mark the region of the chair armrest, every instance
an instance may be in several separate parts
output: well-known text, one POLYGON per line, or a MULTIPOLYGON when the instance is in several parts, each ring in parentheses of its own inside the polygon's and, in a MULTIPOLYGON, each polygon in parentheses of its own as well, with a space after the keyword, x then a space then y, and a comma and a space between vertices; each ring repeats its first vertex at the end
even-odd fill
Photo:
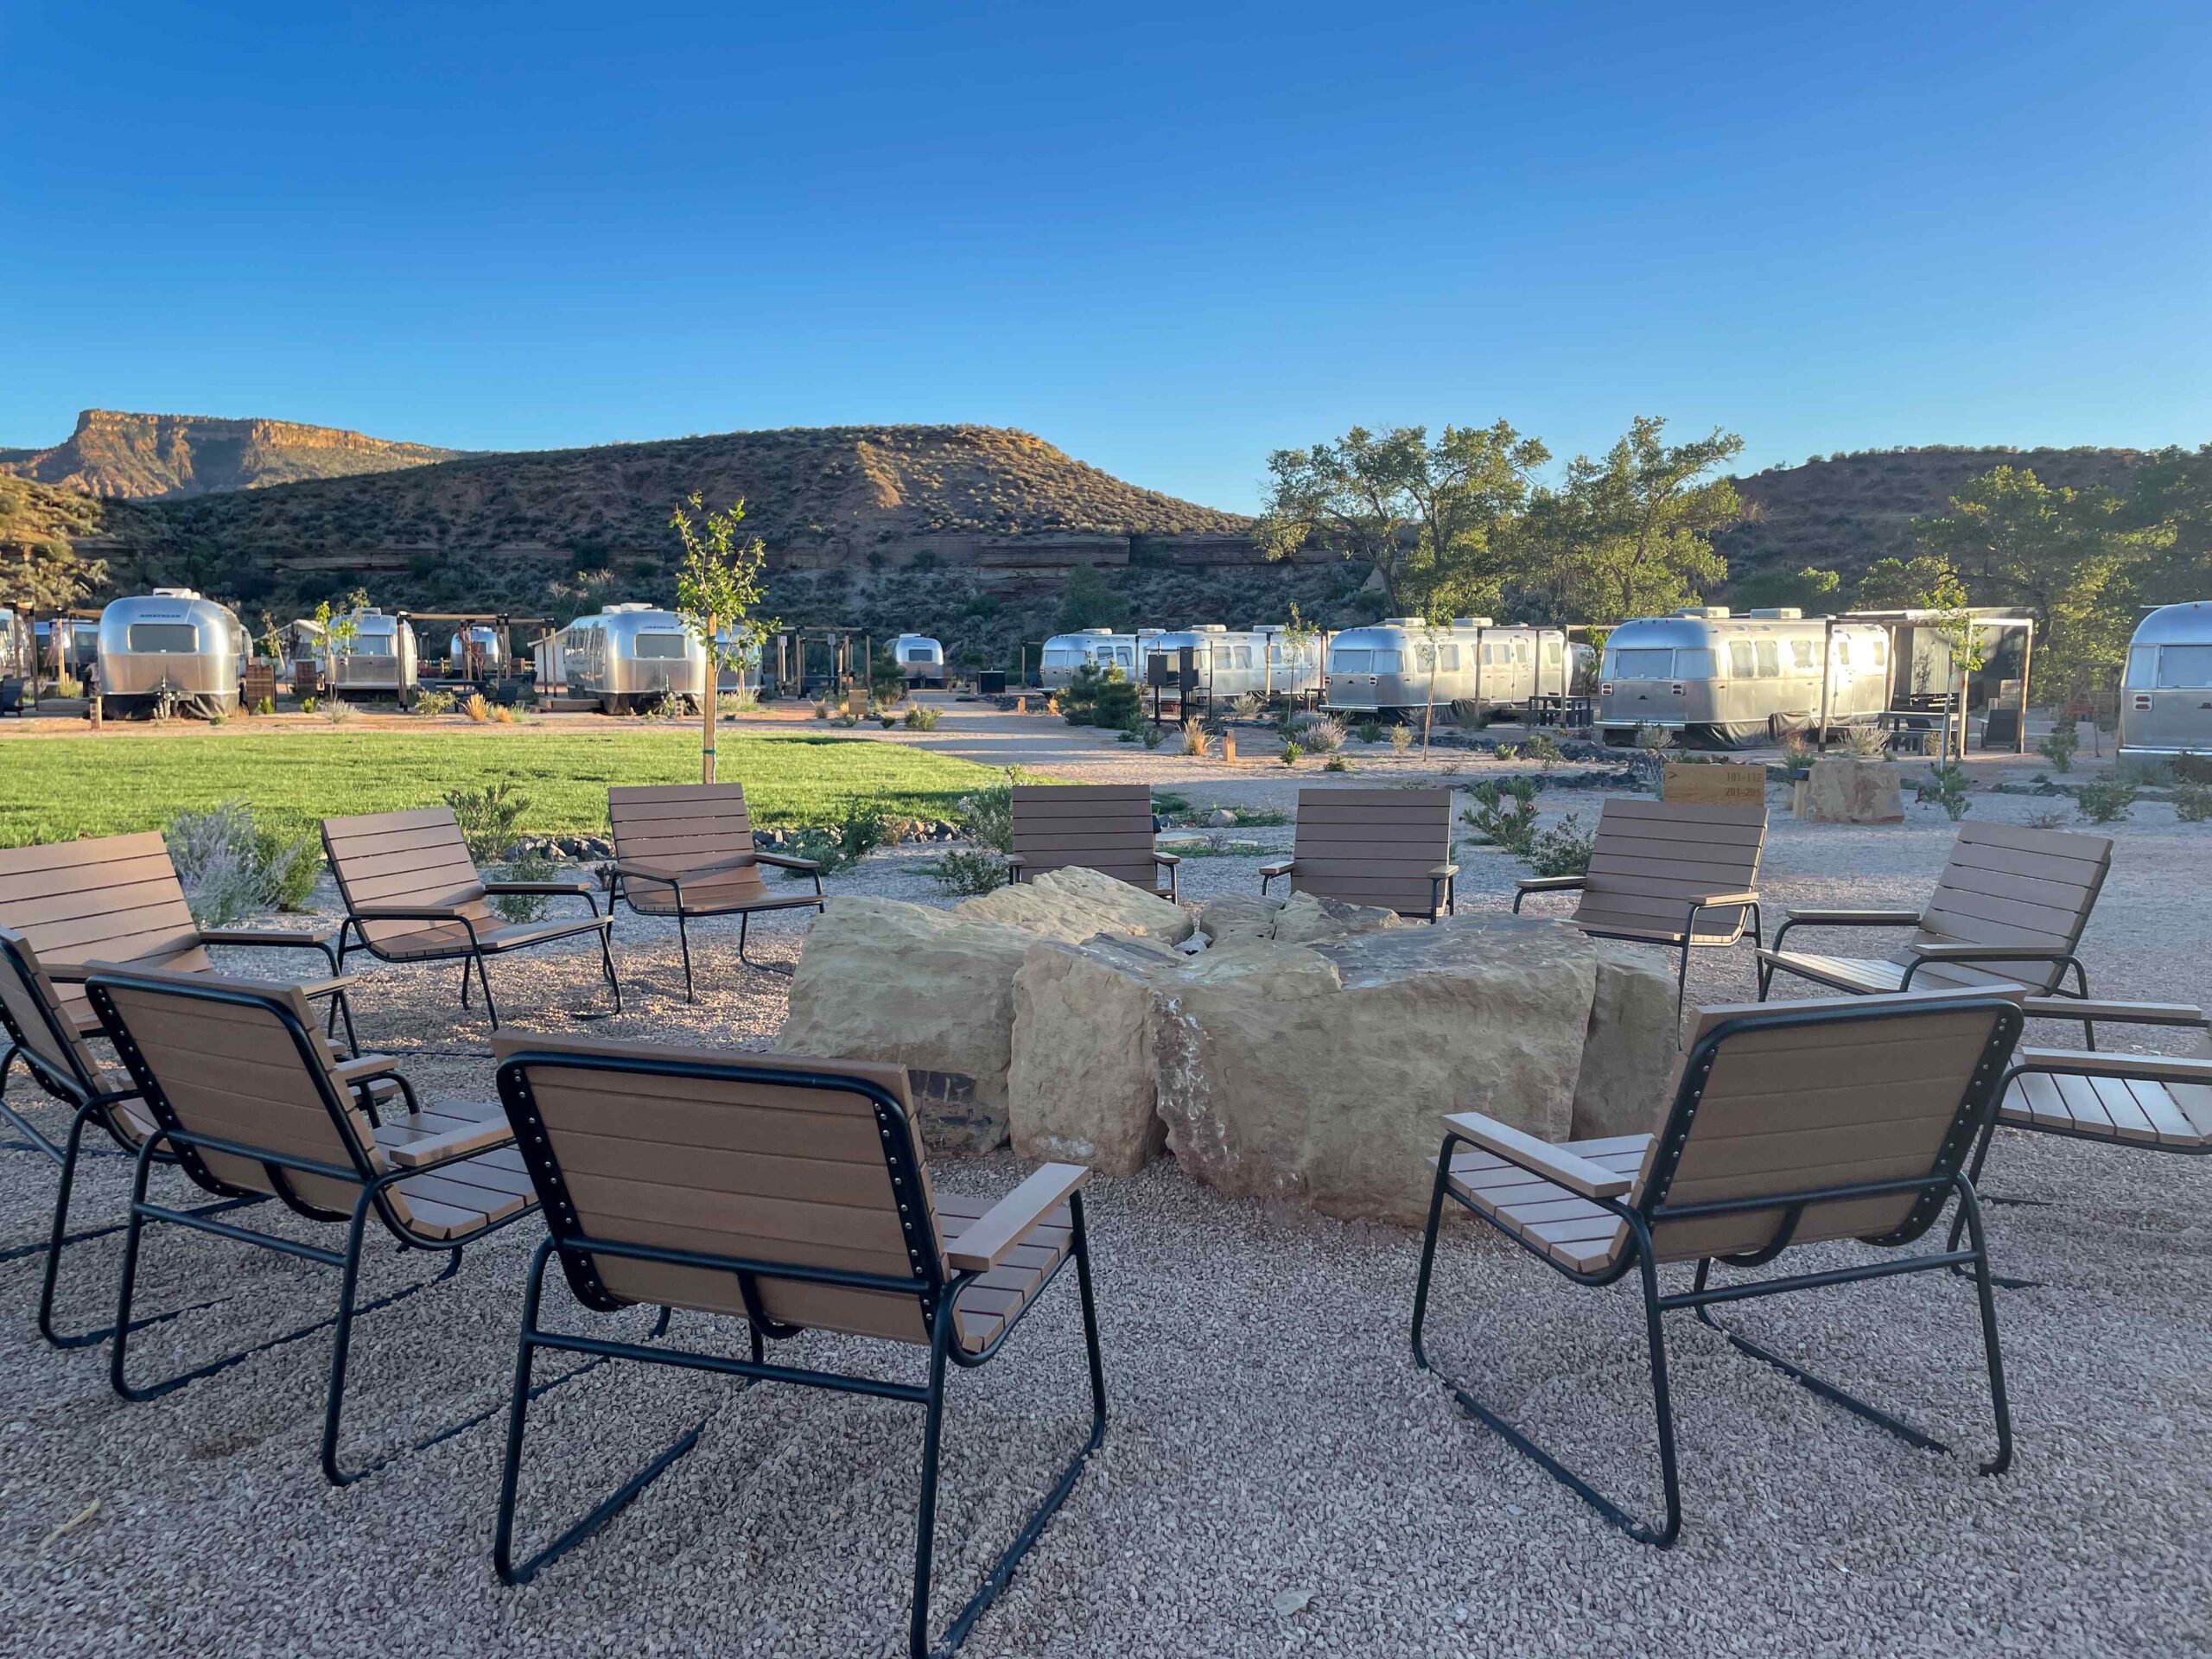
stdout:
POLYGON ((1456 863, 1446 862, 1434 867, 1427 872, 1427 879, 1433 880, 1439 880, 1456 876, 1459 872, 1459 868, 1456 863))
POLYGON ((372 1053, 332 1062, 332 1073, 350 1087, 386 1075, 397 1075, 400 1062, 391 1055, 372 1053))
POLYGON ((2012 1071, 2175 1084, 2212 1084, 2212 1059, 2163 1055, 2031 1048, 2015 1050, 2012 1071))
POLYGON ((1155 850, 1153 855, 1155 863, 1164 867, 1172 868, 1179 866, 1181 860, 1179 855, 1155 850))
POLYGON ((1478 1113, 1446 1114, 1443 1121, 1451 1134, 1533 1173, 1539 1174, 1587 1198, 1617 1198, 1629 1192, 1633 1185, 1632 1177, 1619 1175, 1563 1147, 1544 1141, 1478 1113))
POLYGON ((2021 960, 2070 961, 2075 953, 2069 950, 2010 944, 1948 943, 1910 944, 1906 948, 1915 956, 1929 962, 1962 962, 2021 960))
POLYGON ((1919 912, 1870 910, 1814 909, 1803 910, 1792 909, 1784 918, 1794 925, 1827 926, 1917 926, 1922 919, 1919 912))
POLYGON ((339 925, 321 925, 299 929, 202 929, 200 932, 200 942, 205 945, 296 947, 322 950, 334 941, 341 929, 339 925))
POLYGON ((1746 890, 1702 895, 1688 902, 1700 908, 1751 905, 1758 903, 1760 896, 1757 891, 1746 890))
POLYGON ((2078 1020, 2083 1022, 2183 1027, 2202 1027, 2208 1022, 2202 1010, 2191 1005, 2086 1001, 2079 998, 2057 996, 2029 996, 2023 1006, 2027 1018, 2078 1020))
POLYGON ((1018 852, 1011 852, 1005 855, 1005 861, 1009 867, 1017 868, 1026 867, 1029 861, 1027 855, 1018 852))
POLYGON ((370 905, 353 907, 349 912, 351 918, 358 922, 366 920, 403 920, 464 921, 468 919, 460 908, 454 906, 417 906, 370 905))
POLYGON ((580 875, 537 880, 499 880, 483 883, 486 893, 491 894, 588 895, 600 892, 600 885, 595 879, 580 875))
POLYGON ((348 974, 341 976, 326 976, 310 981, 290 982, 303 997, 310 999, 355 988, 360 982, 359 975, 348 974))
POLYGON ((1259 866, 1259 873, 1266 878, 1289 874, 1295 868, 1297 860, 1294 857, 1268 861, 1259 866))
POLYGON ((1515 886, 1521 893, 1536 893, 1578 890, 1586 887, 1587 877, 1584 875, 1563 875, 1553 877, 1516 879, 1515 886))
POLYGON ((504 1116, 467 1124, 401 1146, 383 1147, 384 1155, 391 1163, 402 1168, 415 1168, 512 1142, 512 1128, 504 1116))
POLYGON ((790 855, 763 852, 754 855, 757 862, 786 869, 809 873, 818 873, 822 868, 818 861, 790 855))
POLYGON ((1088 1183, 1091 1173, 1085 1166, 1055 1163, 1042 1166, 946 1246, 946 1260, 956 1271, 982 1273, 997 1268, 1048 1211, 1088 1183))
POLYGON ((683 868, 642 859, 618 859, 613 867, 618 875, 664 883, 670 883, 728 867, 720 865, 683 868))

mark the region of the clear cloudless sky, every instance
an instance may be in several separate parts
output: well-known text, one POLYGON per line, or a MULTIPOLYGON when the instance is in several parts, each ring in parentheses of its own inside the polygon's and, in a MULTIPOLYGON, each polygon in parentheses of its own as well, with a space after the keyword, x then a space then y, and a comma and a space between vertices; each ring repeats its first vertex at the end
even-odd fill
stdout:
POLYGON ((2212 426, 2212 4, 2181 3, 1685 3, 852 4, 183 4, 0 0, 0 444, 56 442, 81 406, 289 418, 470 448, 546 448, 791 424, 960 421, 1022 427, 1134 481, 1232 509, 1255 505, 1268 453, 1367 424, 1510 420, 1563 454, 1602 448, 1639 412, 1745 435, 1747 469, 1834 449, 1933 443, 2197 445, 2212 426))

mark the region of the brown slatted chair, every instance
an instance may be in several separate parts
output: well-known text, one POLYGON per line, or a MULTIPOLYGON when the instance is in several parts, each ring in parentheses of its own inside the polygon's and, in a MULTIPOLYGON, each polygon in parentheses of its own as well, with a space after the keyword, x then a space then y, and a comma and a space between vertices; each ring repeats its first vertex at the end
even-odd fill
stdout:
POLYGON ((1144 785, 1047 785, 1016 784, 1011 787, 1012 849, 1007 860, 1009 882, 1018 882, 1052 870, 1077 867, 1091 869, 1175 902, 1178 899, 1178 856, 1156 849, 1151 788, 1144 785))
POLYGON ((741 963, 760 970, 790 972, 783 964, 753 962, 744 952, 752 913, 823 906, 820 868, 816 861, 756 850, 741 784, 609 788, 609 812, 616 856, 610 908, 617 899, 626 901, 636 914, 677 919, 688 1001, 694 1000, 693 969, 688 937, 690 918, 738 914, 741 922, 737 953, 741 963), (760 874, 764 865, 812 874, 813 893, 772 897, 760 874))
POLYGON ((1999 1448, 1982 1471, 2000 1473, 2011 1462, 2012 1440, 1986 1239, 1974 1190, 1963 1168, 1978 1129, 1996 1100, 2023 1020, 2017 993, 1921 992, 1858 999, 1704 1007, 1669 1110, 1656 1134, 1551 1145, 1477 1113, 1446 1116, 1414 1300, 1411 1339, 1416 1363, 1429 1370, 1421 1332, 1446 1197, 1569 1279, 1594 1287, 1640 1274, 1665 1501, 1665 1520, 1656 1526, 1633 1518, 1455 1382, 1447 1382, 1460 1405, 1637 1541, 1666 1547, 1679 1535, 1681 1517, 1662 1314, 1687 1306, 1736 1346, 1834 1402, 1923 1449, 1946 1450, 1941 1443, 1713 1321, 1711 1305, 1905 1273, 1971 1267, 1976 1282, 1999 1448), (1709 1283, 1713 1263, 1758 1268, 1797 1246, 1851 1238, 1892 1252, 1928 1232, 1955 1192, 1972 1247, 1857 1260, 1791 1274, 1709 1283), (1694 1261, 1691 1288, 1662 1294, 1656 1268, 1694 1261))
MULTIPOLYGON (((53 982, 30 942, 16 930, 0 927, 0 1024, 34 1082, 74 1112, 63 1147, 38 1313, 41 1335, 56 1347, 79 1347, 105 1339, 107 1327, 73 1334, 58 1332, 53 1314, 64 1247, 121 1230, 121 1222, 71 1236, 67 1231, 69 1211, 86 1128, 96 1124, 123 1153, 135 1156, 156 1127, 127 1071, 101 1060, 77 1018, 92 1014, 80 991, 73 1001, 53 982)), ((373 1055, 331 1062, 343 1077, 373 1079, 393 1065, 387 1057, 373 1055)), ((255 1200, 227 1198, 195 1213, 213 1213, 255 1200)), ((365 1083, 378 1101, 393 1090, 388 1083, 365 1083)), ((156 1161, 175 1162, 163 1153, 156 1161)), ((22 1122, 1 1103, 10 1118, 22 1122)), ((161 1322, 167 1314, 140 1325, 161 1322)))
POLYGON ((621 1011, 621 993, 611 953, 612 914, 601 916, 594 896, 598 883, 586 876, 531 881, 485 881, 477 870, 450 807, 324 819, 321 829, 327 855, 347 913, 339 934, 338 958, 360 949, 387 963, 462 960, 461 1006, 469 1006, 471 969, 482 988, 487 1015, 495 1031, 499 1022, 484 958, 586 934, 596 934, 616 1014, 621 1011), (487 896, 510 894, 585 898, 591 916, 531 923, 504 923, 486 903, 487 896))
POLYGON ((126 1381, 127 1340, 144 1227, 149 1220, 182 1226, 341 1269, 341 1287, 335 1316, 245 1351, 253 1354, 334 1325, 334 1349, 321 1442, 321 1468, 332 1484, 348 1484, 390 1459, 346 1473, 337 1460, 353 1320, 423 1287, 418 1284, 367 1305, 356 1306, 359 1268, 372 1217, 403 1249, 446 1254, 441 1281, 458 1272, 462 1248, 523 1216, 536 1200, 504 1116, 492 1103, 438 1102, 425 1109, 391 1061, 378 1075, 397 1085, 407 1110, 385 1115, 365 1090, 372 1077, 336 1064, 312 1029, 312 1014, 296 988, 207 975, 182 975, 99 965, 86 985, 155 1128, 138 1150, 109 1373, 116 1393, 134 1402, 159 1397, 245 1358, 236 1354, 149 1386, 126 1381), (305 1218, 346 1228, 341 1251, 149 1203, 147 1176, 157 1155, 172 1155, 194 1183, 217 1198, 274 1198, 305 1218))
POLYGON ((1962 824, 1951 855, 1925 911, 1793 910, 1777 931, 1772 947, 1759 951, 1762 1001, 1777 973, 1787 973, 1847 993, 1860 995, 1924 987, 1977 988, 2010 982, 2042 995, 2088 996, 2086 973, 2076 953, 2084 928, 2109 869, 2113 844, 2109 838, 1986 823, 1962 824), (1885 959, 1841 957, 1784 949, 1789 929, 1799 926, 1912 928, 1912 938, 1885 959), (2075 982, 2069 994, 2063 982, 2070 969, 2075 982))
POLYGON ((1432 921, 1452 912, 1457 866, 1451 861, 1451 791, 1447 789, 1400 790, 1348 787, 1300 790, 1292 857, 1260 865, 1263 895, 1274 878, 1287 877, 1290 890, 1381 908, 1432 921))
MULTIPOLYGON (((358 1052, 346 990, 359 982, 341 976, 335 945, 340 929, 326 925, 292 929, 201 929, 195 924, 163 838, 156 831, 0 850, 0 925, 14 930, 40 957, 65 1018, 81 1034, 97 1033, 99 1027, 80 987, 89 961, 129 962, 173 971, 213 971, 209 947, 271 947, 315 950, 326 959, 331 976, 302 984, 308 996, 329 1001, 330 1024, 345 1020, 349 1050, 358 1052)), ((52 1141, 0 1103, 2 1112, 58 1163, 64 1154, 52 1141)), ((13 1049, 0 1057, 0 1087, 3 1085, 13 1049)))
POLYGON ((1570 920, 1592 936, 1656 944, 1679 951, 1678 1015, 1683 1002, 1692 949, 1734 946, 1749 930, 1756 948, 1760 942, 1758 874, 1769 820, 1765 805, 1715 805, 1609 798, 1603 803, 1586 874, 1519 879, 1512 908, 1517 914, 1525 898, 1535 893, 1575 892, 1580 897, 1570 920))
POLYGON ((969 1370, 991 1361, 1071 1259, 1076 1268, 1093 1398, 1090 1437, 951 1626, 941 1652, 957 1647, 1065 1498, 1105 1432, 1104 1389, 1081 1192, 1087 1170, 1046 1164, 995 1205, 934 1194, 911 1109, 906 1071, 894 1065, 500 1035, 499 1092, 538 1190, 548 1231, 528 1278, 495 1541, 495 1564, 506 1582, 524 1582, 596 1529, 696 1442, 693 1428, 588 1516, 518 1565, 512 1555, 514 1510, 534 1351, 548 1347, 904 1401, 925 1408, 911 1639, 913 1654, 926 1655, 938 1461, 947 1364, 969 1370), (743 1319, 749 1328, 749 1361, 543 1330, 537 1318, 545 1268, 556 1255, 576 1300, 601 1313, 644 1304, 743 1319), (926 1387, 766 1361, 764 1345, 812 1329, 926 1347, 930 1357, 926 1387))

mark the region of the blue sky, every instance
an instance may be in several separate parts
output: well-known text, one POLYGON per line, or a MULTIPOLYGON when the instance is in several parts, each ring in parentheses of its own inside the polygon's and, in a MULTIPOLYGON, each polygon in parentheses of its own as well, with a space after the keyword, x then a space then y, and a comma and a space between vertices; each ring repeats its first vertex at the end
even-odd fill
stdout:
POLYGON ((1230 508, 1255 505, 1267 453, 1367 424, 1510 420, 1563 454, 1602 448, 1640 411, 1744 433, 1748 467, 1836 449, 1935 442, 2149 444, 2212 441, 2212 7, 2198 4, 1338 5, 181 6, 0 1, 0 444, 56 442, 81 405, 283 417, 472 448, 544 448, 767 426, 956 420, 1022 427, 1134 481, 1230 508))

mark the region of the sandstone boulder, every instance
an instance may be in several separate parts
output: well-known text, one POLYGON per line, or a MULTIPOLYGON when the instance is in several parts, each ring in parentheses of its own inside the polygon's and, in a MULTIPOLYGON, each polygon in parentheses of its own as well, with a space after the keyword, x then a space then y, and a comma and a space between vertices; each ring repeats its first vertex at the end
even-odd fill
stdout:
POLYGON ((1166 1134, 1156 1111, 1156 1078, 1149 1019, 1153 977, 1185 959, 1175 950, 1144 938, 1102 936, 1077 944, 1045 939, 1032 945, 1015 976, 1011 1063, 1007 1078, 1008 1122, 1014 1149, 1027 1159, 1078 1162, 1106 1173, 1133 1174, 1161 1151, 1166 1134))
POLYGON ((1597 980, 1597 947, 1578 931, 1546 921, 1489 913, 1354 936, 1313 946, 1250 939, 1156 974, 1151 983, 1160 1111, 1178 1162, 1190 1173, 1232 1194, 1296 1198, 1334 1216, 1421 1223, 1446 1111, 1478 1109, 1550 1141, 1567 1138, 1597 980))
POLYGON ((1679 1044, 1675 961, 1671 952, 1623 941, 1593 940, 1598 959, 1592 1007, 1573 1101, 1571 1137, 1576 1140, 1656 1132, 1679 1044))
POLYGON ((893 1061, 908 1068, 925 1140, 933 1151, 985 1151, 1007 1139, 1007 1082, 1014 1020, 1014 980, 1037 935, 1020 928, 901 901, 837 895, 811 925, 791 987, 788 1015, 777 1047, 791 1054, 893 1061))
POLYGON ((1230 893, 1206 899, 1199 912, 1198 927, 1209 942, 1217 947, 1241 939, 1271 939, 1276 918, 1284 906, 1283 899, 1251 893, 1230 893))
POLYGON ((1276 942, 1289 944, 1321 944, 1356 935, 1398 928, 1407 925, 1395 911, 1300 892, 1291 896, 1274 918, 1272 936, 1276 942))
POLYGON ((1007 886, 962 901, 952 912, 966 920, 1009 925, 1071 944, 1103 933, 1146 934, 1173 943, 1189 936, 1195 925, 1190 915, 1178 906, 1097 872, 1072 868, 1045 873, 1032 881, 1007 886))
POLYGON ((1156 893, 1084 867, 1070 867, 1039 874, 1029 886, 1078 897, 1122 917, 1125 931, 1141 933, 1174 943, 1190 936, 1196 925, 1191 912, 1156 893))
POLYGON ((1894 763, 1847 757, 1821 757, 1813 762, 1807 779, 1802 817, 1806 821, 1855 823, 1903 823, 1904 817, 1898 766, 1894 763))

